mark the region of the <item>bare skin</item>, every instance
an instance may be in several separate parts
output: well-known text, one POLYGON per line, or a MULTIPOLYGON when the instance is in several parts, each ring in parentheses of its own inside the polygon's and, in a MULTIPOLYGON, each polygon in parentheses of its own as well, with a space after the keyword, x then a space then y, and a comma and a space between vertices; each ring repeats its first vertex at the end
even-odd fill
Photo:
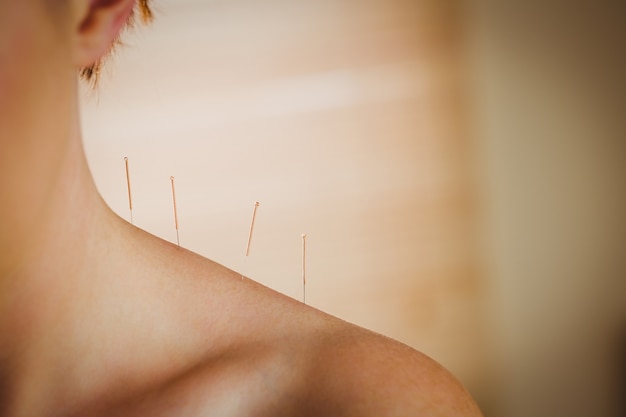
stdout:
POLYGON ((0 313, 0 416, 409 416, 480 416, 480 411, 456 379, 431 359, 408 347, 325 314, 246 279, 231 270, 139 230, 115 215, 99 197, 85 160, 78 121, 76 69, 101 57, 117 34, 133 4, 132 0, 101 1, 79 0, 0 0, 0 313))

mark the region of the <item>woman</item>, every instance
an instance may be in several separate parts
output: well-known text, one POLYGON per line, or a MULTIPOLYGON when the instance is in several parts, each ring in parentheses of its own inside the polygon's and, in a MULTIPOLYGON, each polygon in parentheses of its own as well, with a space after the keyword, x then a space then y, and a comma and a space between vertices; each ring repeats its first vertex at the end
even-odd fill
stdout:
POLYGON ((411 348, 329 316, 257 284, 213 262, 141 231, 113 214, 97 193, 82 149, 77 100, 77 71, 88 77, 97 76, 98 62, 110 49, 135 8, 149 18, 146 1, 122 0, 0 0, 0 279, 0 416, 360 416, 480 416, 479 410, 460 384, 438 364, 411 348))

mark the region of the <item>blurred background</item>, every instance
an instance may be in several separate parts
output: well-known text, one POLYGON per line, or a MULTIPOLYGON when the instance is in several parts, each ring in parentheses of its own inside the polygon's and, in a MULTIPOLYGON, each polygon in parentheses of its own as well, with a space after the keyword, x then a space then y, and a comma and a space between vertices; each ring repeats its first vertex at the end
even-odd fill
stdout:
POLYGON ((301 233, 307 233, 307 304, 401 341, 435 358, 456 374, 477 400, 486 416, 626 416, 626 81, 624 8, 620 2, 453 0, 157 0, 155 24, 128 34, 96 91, 82 90, 85 146, 95 179, 105 200, 121 216, 129 219, 124 160, 129 157, 135 225, 168 240, 176 242, 169 177, 175 175, 181 245, 238 271, 290 297, 301 299, 301 233), (244 254, 255 200, 260 202, 249 257, 244 254))

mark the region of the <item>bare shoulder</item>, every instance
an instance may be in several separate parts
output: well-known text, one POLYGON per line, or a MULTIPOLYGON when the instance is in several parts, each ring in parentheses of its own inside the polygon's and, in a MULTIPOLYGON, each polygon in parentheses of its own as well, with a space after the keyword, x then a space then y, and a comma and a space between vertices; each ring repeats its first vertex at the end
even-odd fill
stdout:
POLYGON ((401 343, 350 324, 306 306, 293 304, 277 308, 283 317, 282 321, 274 317, 274 326, 262 328, 262 333, 248 328, 253 343, 242 344, 201 367, 193 379, 192 390, 186 391, 196 398, 203 397, 199 413, 189 415, 230 415, 334 417, 392 417, 396 416, 481 417, 481 413, 471 397, 453 375, 432 359, 401 343))
POLYGON ((150 260, 169 273, 162 281, 168 283, 172 275, 178 277, 179 306, 174 311, 175 331, 170 335, 177 352, 186 352, 184 358, 179 354, 176 363, 183 363, 165 377, 145 387, 140 395, 132 395, 119 408, 119 414, 107 410, 106 416, 118 415, 123 416, 147 415, 168 417, 174 415, 203 416, 286 416, 337 417, 400 416, 479 417, 481 413, 469 395, 455 378, 435 361, 403 344, 345 322, 247 279, 239 274, 194 254, 171 249, 168 245, 157 242, 165 255, 150 260))
MULTIPOLYGON (((247 399, 239 405, 250 415, 333 417, 403 416, 478 417, 482 415, 472 398, 454 376, 431 358, 399 342, 343 321, 254 283, 250 282, 244 292, 240 293, 236 316, 228 316, 229 328, 238 327, 238 334, 230 334, 228 339, 238 341, 240 355, 227 355, 241 372, 223 392, 240 392, 247 399), (239 341, 241 333, 246 336, 239 341)), ((215 362, 208 369, 215 369, 215 362)))
POLYGON ((435 416, 478 417, 482 415, 472 398, 454 376, 429 357, 407 346, 388 338, 351 325, 345 325, 338 331, 330 332, 322 339, 314 366, 310 368, 307 378, 308 382, 307 409, 311 411, 311 415, 358 416, 435 416))
POLYGON ((436 362, 425 355, 403 344, 303 306, 304 311, 298 308, 291 312, 299 323, 299 328, 288 333, 270 330, 248 349, 244 349, 232 356, 231 363, 215 376, 220 367, 214 363, 206 369, 212 377, 194 387, 205 395, 221 386, 216 400, 205 403, 204 411, 212 411, 212 415, 231 415, 333 417, 410 417, 478 417, 483 416, 472 398, 454 376, 436 362), (232 409, 235 397, 240 398, 236 411, 232 409))

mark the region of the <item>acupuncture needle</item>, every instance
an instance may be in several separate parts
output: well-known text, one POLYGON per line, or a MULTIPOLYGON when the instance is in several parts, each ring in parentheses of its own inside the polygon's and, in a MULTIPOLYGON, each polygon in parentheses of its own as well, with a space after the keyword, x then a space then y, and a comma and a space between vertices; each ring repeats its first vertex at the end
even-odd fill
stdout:
POLYGON ((250 248, 253 232, 255 221, 256 213, 260 204, 258 201, 254 203, 254 207, 253 212, 249 233, 246 249, 245 256, 249 256, 250 248))
POLYGON ((174 176, 170 176, 171 185, 173 202, 174 214, 175 225, 177 238, 177 244, 180 248, 179 232, 179 229, 177 211, 176 199, 175 190, 175 186, 174 182, 175 180, 174 176))
POLYGON ((132 204, 131 187, 130 183, 129 166, 128 157, 124 157, 126 174, 127 186, 130 215, 130 223, 133 224, 133 209, 132 204))
POLYGON ((307 235, 305 234, 301 234, 302 240, 302 271, 303 293, 303 303, 306 304, 306 239, 307 235))
MULTIPOLYGON (((249 255, 251 243, 254 227, 256 215, 257 210, 260 204, 257 200, 254 204, 254 205, 251 223, 250 227, 249 232, 245 254, 246 257, 250 256, 249 255)), ((242 275, 241 277, 242 281, 244 279, 244 275, 242 275)))

